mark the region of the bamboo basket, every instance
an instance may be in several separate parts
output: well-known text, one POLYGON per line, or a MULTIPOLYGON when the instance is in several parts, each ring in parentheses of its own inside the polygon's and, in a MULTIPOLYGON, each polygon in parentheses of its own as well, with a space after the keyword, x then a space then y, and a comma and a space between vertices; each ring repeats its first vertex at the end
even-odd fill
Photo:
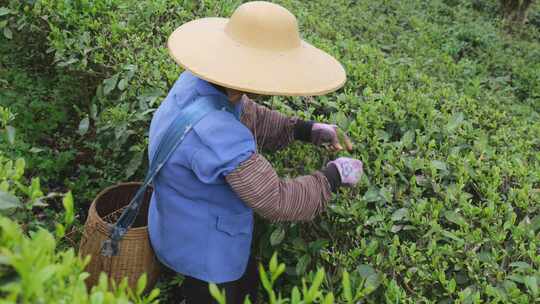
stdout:
POLYGON ((147 223, 148 209, 152 190, 149 186, 143 198, 143 205, 134 223, 119 243, 119 255, 111 257, 105 257, 100 254, 102 242, 108 239, 109 233, 108 226, 116 221, 142 184, 138 182, 116 184, 102 191, 91 204, 87 220, 85 224, 79 250, 81 256, 91 255, 90 263, 86 266, 86 270, 90 275, 86 280, 88 289, 97 284, 101 272, 105 272, 107 276, 118 284, 123 278, 127 276, 129 286, 135 290, 137 281, 143 273, 147 273, 147 291, 155 285, 160 273, 160 264, 157 260, 151 246, 148 234, 147 223))

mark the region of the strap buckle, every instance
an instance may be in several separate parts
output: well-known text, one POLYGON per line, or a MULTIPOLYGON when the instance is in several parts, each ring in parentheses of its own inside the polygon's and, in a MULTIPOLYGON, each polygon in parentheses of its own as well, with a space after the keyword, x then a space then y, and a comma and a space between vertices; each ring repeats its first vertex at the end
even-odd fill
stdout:
POLYGON ((109 239, 102 241, 101 251, 101 255, 107 257, 117 256, 119 252, 118 243, 119 242, 109 239))

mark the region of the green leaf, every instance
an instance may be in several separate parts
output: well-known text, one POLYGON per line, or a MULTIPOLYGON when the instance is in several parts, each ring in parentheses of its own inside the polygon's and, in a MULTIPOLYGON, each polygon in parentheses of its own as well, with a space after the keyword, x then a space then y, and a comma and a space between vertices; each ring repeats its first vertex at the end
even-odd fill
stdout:
POLYGON ((357 270, 361 277, 366 280, 365 282, 365 286, 367 290, 365 292, 369 294, 378 288, 382 282, 382 275, 375 270, 372 266, 365 264, 363 264, 358 266, 357 270))
POLYGON ((273 231, 270 237, 270 242, 272 246, 275 246, 281 243, 283 240, 285 236, 285 231, 282 227, 278 227, 277 229, 273 231))
POLYGON ((36 147, 32 147, 29 151, 31 153, 39 153, 45 151, 45 149, 40 148, 36 147))
POLYGON ((129 81, 125 78, 121 79, 118 83, 118 89, 122 91, 124 91, 126 89, 128 82, 129 81))
POLYGON ((120 75, 116 74, 113 76, 103 81, 103 87, 104 95, 108 95, 116 86, 118 81, 119 76, 120 75))
POLYGON ((460 226, 464 226, 466 225, 466 221, 465 220, 462 216, 457 213, 453 211, 446 211, 445 210, 444 215, 447 220, 460 226))
POLYGON ((364 200, 367 202, 375 202, 380 200, 379 191, 378 189, 374 187, 370 187, 366 192, 363 197, 363 201, 364 200))
POLYGON ((532 268, 530 264, 522 261, 517 261, 509 264, 510 267, 518 268, 519 269, 530 269, 532 268))
POLYGON ((62 201, 65 212, 64 216, 64 220, 65 224, 69 226, 74 220, 74 210, 73 197, 71 191, 70 191, 64 196, 62 201))
POLYGON ((447 171, 447 166, 445 162, 437 160, 433 160, 432 162, 431 160, 431 166, 435 168, 442 171, 447 171))
POLYGON ((457 244, 461 244, 460 245, 464 243, 464 241, 463 239, 458 237, 453 233, 445 230, 441 230, 441 234, 445 237, 446 237, 455 241, 459 243, 457 244))
POLYGON ((310 288, 309 289, 308 293, 312 299, 314 299, 319 291, 320 286, 321 286, 325 276, 325 272, 323 268, 319 268, 317 272, 310 288))
POLYGON ((272 285, 264 268, 262 265, 259 265, 259 274, 261 282, 266 291, 270 293, 272 290, 272 285))
POLYGON ((298 287, 295 286, 292 291, 291 294, 291 302, 292 304, 296 304, 300 303, 301 299, 301 295, 299 290, 298 287))
POLYGON ((23 176, 25 169, 26 163, 24 159, 22 158, 18 158, 15 163, 15 179, 18 179, 23 176))
POLYGON ((9 9, 5 7, 0 7, 0 16, 3 16, 11 13, 10 9, 9 9))
POLYGON ((139 152, 135 152, 135 154, 127 165, 125 169, 125 178, 127 179, 134 175, 137 170, 140 166, 143 160, 144 154, 142 151, 137 151, 139 152))
POLYGON ((353 302, 351 286, 349 274, 347 271, 344 271, 343 274, 342 279, 343 295, 345 299, 348 303, 352 303, 353 302))
POLYGON ((18 208, 22 207, 22 204, 18 198, 11 194, 7 192, 0 191, 0 210, 4 210, 9 209, 18 208))
POLYGON ((8 125, 7 127, 6 125, 7 138, 9 143, 13 145, 15 141, 15 139, 16 129, 13 127, 8 125))
POLYGON ((450 120, 446 126, 446 129, 448 133, 452 133, 453 132, 461 125, 464 120, 464 114, 460 112, 453 115, 450 120))
POLYGON ((401 208, 395 211, 394 212, 391 217, 392 221, 400 221, 408 218, 408 209, 406 208, 401 208))
POLYGON ((66 67, 72 64, 77 62, 79 60, 75 58, 70 58, 70 59, 66 61, 62 61, 57 64, 58 67, 66 67))
POLYGON ((311 261, 311 257, 309 255, 305 254, 299 259, 297 264, 296 267, 296 274, 299 275, 303 275, 305 272, 307 268, 307 267, 311 261))
POLYGON ((415 133, 413 130, 408 130, 402 137, 400 141, 400 142, 402 146, 407 148, 411 148, 413 141, 414 141, 415 133))
POLYGON ((540 214, 536 216, 530 221, 529 227, 531 230, 535 232, 540 229, 540 214))
POLYGON ((402 230, 403 230, 404 226, 405 225, 392 225, 392 226, 390 230, 392 233, 396 233, 402 230))
POLYGON ((525 285, 532 293, 535 297, 538 295, 538 284, 537 280, 535 276, 528 276, 524 277, 523 281, 525 285))
POLYGON ((456 287, 456 282, 453 278, 448 282, 447 287, 448 291, 451 293, 453 293, 455 291, 456 287))
POLYGON ((148 301, 151 301, 155 299, 159 296, 160 292, 161 291, 157 288, 154 288, 150 293, 147 298, 148 301))
POLYGON ((334 296, 332 292, 331 292, 327 294, 323 301, 323 304, 334 304, 334 296))
POLYGON ((271 256, 273 257, 270 259, 269 267, 269 271, 272 273, 276 271, 278 264, 277 257, 277 253, 275 253, 271 256))
POLYGON ((12 39, 13 35, 11 29, 7 26, 3 28, 3 33, 5 37, 5 38, 10 39, 12 39))
POLYGON ((381 284, 382 282, 382 275, 378 273, 377 273, 370 275, 366 280, 366 288, 368 288, 368 293, 370 293, 377 289, 381 284))
POLYGON ((216 284, 212 283, 210 284, 209 285, 209 291, 213 298, 220 304, 224 304, 226 303, 226 299, 224 293, 222 293, 219 289, 216 284))
POLYGON ((280 263, 282 264, 279 264, 276 270, 272 274, 272 278, 271 278, 273 282, 275 282, 279 276, 285 272, 286 268, 285 264, 284 263, 280 263))
POLYGON ((78 129, 78 134, 82 136, 86 134, 89 128, 89 124, 90 122, 88 117, 85 117, 80 121, 78 129))
POLYGON ((139 297, 143 293, 147 284, 147 277, 146 273, 143 273, 139 278, 137 282, 136 293, 139 297))
POLYGON ((55 230, 55 234, 57 238, 62 238, 65 234, 65 226, 59 223, 56 223, 55 230))
POLYGON ((9 265, 10 263, 10 258, 4 255, 0 254, 0 265, 9 265))
POLYGON ((376 272, 375 269, 371 266, 366 264, 362 264, 357 267, 358 274, 359 273, 362 278, 366 279, 370 276, 377 273, 376 272))

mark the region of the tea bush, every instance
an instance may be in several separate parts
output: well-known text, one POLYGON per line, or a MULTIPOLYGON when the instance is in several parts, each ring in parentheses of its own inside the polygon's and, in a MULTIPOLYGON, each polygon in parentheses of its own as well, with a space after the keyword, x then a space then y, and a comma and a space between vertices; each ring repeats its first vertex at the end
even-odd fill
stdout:
MULTIPOLYGON (((540 14, 538 3, 530 9, 531 22, 507 33, 497 11, 498 1, 467 1, 457 0, 313 1, 281 0, 298 18, 304 38, 338 58, 347 70, 348 80, 344 88, 333 94, 315 98, 267 98, 260 101, 280 111, 310 119, 334 122, 347 129, 356 145, 351 155, 364 161, 365 173, 360 186, 337 193, 327 212, 313 223, 269 225, 258 223, 259 255, 266 261, 276 249, 285 263, 283 279, 263 288, 271 300, 271 289, 300 300, 292 292, 304 279, 306 286, 319 285, 316 302, 331 303, 327 296, 332 292, 335 302, 400 303, 531 303, 539 300, 540 266, 540 30, 533 17, 540 14), (320 266, 327 270, 323 280, 315 270, 320 266), (350 288, 342 281, 348 276, 350 288)), ((182 70, 167 56, 165 41, 174 28, 189 20, 203 16, 228 16, 241 1, 44 0, 28 1, 4 0, 0 14, 1 43, 8 43, 23 57, 15 59, 40 71, 45 69, 74 88, 71 94, 81 101, 69 103, 54 93, 50 106, 39 104, 40 111, 58 110, 43 127, 53 133, 64 125, 72 130, 61 136, 77 156, 66 157, 63 184, 74 191, 82 217, 92 197, 101 187, 125 179, 141 179, 145 168, 146 136, 150 117, 182 70)), ((283 176, 296 176, 319 168, 336 155, 306 145, 296 144, 286 150, 269 156, 283 176)), ((13 119, 2 126, 7 135, 37 126, 29 119, 13 119)), ((31 86, 18 77, 0 76, 10 86, 31 86)), ((23 117, 34 117, 22 112, 28 98, 9 103, 23 117)), ((17 147, 13 153, 26 153, 23 147, 17 147)), ((21 75, 16 71, 6 75, 21 75)))
POLYGON ((142 294, 146 285, 145 277, 140 278, 137 291, 132 291, 127 288, 127 281, 109 287, 107 278, 103 274, 98 285, 88 293, 84 281, 88 274, 83 271, 90 256, 83 260, 76 254, 74 249, 57 249, 58 240, 65 236, 65 231, 73 222, 75 217, 72 194, 69 192, 65 195, 53 193, 46 195, 41 191, 39 179, 34 177, 29 185, 25 185, 24 178, 25 161, 21 158, 13 161, 0 154, 0 303, 142 303, 153 303, 160 292, 156 289, 146 296, 142 294), (47 206, 46 202, 62 195, 63 219, 56 220, 54 235, 42 227, 41 222, 31 218, 37 214, 37 209, 47 206))

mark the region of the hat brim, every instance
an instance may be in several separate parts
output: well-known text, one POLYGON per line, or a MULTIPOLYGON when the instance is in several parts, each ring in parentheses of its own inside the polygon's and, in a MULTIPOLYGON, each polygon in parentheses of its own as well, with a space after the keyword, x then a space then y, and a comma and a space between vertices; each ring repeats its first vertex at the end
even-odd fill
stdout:
POLYGON ((168 39, 168 50, 173 59, 181 66, 204 80, 226 87, 246 92, 267 95, 301 96, 322 95, 337 90, 345 83, 346 77, 345 70, 336 59, 306 42, 302 41, 300 47, 291 50, 279 51, 258 49, 243 45, 229 37, 224 31, 228 18, 203 18, 186 23, 175 30, 168 39))

